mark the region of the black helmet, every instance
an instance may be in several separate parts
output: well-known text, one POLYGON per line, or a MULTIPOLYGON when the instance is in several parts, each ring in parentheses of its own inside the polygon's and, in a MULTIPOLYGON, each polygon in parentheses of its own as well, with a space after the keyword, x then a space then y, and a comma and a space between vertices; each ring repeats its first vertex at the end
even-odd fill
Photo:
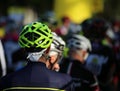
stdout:
POLYGON ((83 30, 85 36, 93 40, 94 39, 99 39, 97 40, 101 39, 100 40, 104 38, 107 30, 108 30, 109 26, 109 24, 105 19, 101 18, 94 18, 90 20, 89 20, 87 25, 83 27, 87 27, 87 30, 83 30))

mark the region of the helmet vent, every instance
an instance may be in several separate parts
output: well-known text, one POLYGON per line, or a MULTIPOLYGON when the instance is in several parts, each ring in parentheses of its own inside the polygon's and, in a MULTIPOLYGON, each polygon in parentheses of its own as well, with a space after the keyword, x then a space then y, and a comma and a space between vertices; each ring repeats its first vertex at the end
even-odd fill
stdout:
POLYGON ((28 46, 32 46, 29 42, 28 46))
POLYGON ((41 34, 47 36, 48 38, 47 34, 42 31, 42 30, 39 29, 35 30, 41 33, 41 34))
POLYGON ((28 33, 24 35, 28 40, 33 41, 39 38, 41 36, 35 33, 29 33, 31 32, 28 33), (31 36, 30 37, 30 35, 31 35, 31 36))
POLYGON ((36 22, 32 24, 34 25, 38 24, 36 23, 36 22))
POLYGON ((32 40, 30 35, 32 34, 30 33, 26 33, 24 36, 29 40, 31 41, 32 40))
POLYGON ((33 30, 36 28, 33 26, 30 28, 33 30))
POLYGON ((43 24, 43 28, 45 25, 46 24, 43 24))
POLYGON ((81 45, 81 43, 77 42, 76 43, 77 45, 81 45))
POLYGON ((52 39, 54 38, 50 37, 48 38, 52 39))
POLYGON ((44 45, 46 45, 50 42, 48 40, 44 45))
POLYGON ((73 36, 74 39, 79 40, 81 39, 74 37, 73 36))
POLYGON ((34 40, 36 40, 41 37, 41 36, 35 33, 32 34, 34 34, 33 38, 34 36, 34 40))
POLYGON ((45 29, 46 32, 49 32, 47 31, 49 30, 45 29))

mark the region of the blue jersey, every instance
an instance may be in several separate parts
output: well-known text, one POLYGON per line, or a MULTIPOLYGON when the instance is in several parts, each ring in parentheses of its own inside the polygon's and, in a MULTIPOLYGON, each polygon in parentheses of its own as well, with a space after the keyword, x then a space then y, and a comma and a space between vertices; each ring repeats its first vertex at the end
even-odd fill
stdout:
POLYGON ((5 76, 6 77, 1 78, 0 83, 0 91, 4 89, 7 89, 3 91, 9 91, 7 90, 11 91, 12 88, 12 91, 24 91, 28 90, 33 91, 36 89, 38 91, 53 91, 57 90, 62 91, 73 91, 73 86, 71 77, 65 74, 59 73, 48 69, 44 63, 38 62, 28 62, 28 63, 25 67, 20 70, 13 73, 5 76))

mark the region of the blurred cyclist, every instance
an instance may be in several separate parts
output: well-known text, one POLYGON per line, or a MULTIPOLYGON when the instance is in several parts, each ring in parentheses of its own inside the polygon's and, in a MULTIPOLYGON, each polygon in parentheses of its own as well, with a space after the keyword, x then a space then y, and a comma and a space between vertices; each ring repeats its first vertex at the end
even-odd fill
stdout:
POLYGON ((38 22, 34 22, 25 26, 20 34, 19 39, 19 43, 22 48, 26 48, 25 49, 28 53, 28 64, 23 68, 15 72, 4 77, 0 79, 0 90, 7 91, 21 91, 30 90, 35 91, 33 90, 42 91, 53 91, 57 90, 62 91, 66 90, 67 91, 72 91, 72 82, 71 77, 67 76, 69 75, 59 73, 48 69, 46 66, 46 64, 50 57, 48 55, 50 47, 51 44, 53 40, 51 30, 44 24, 38 22))
POLYGON ((100 87, 102 90, 103 91, 114 91, 113 85, 112 80, 113 82, 113 77, 115 72, 116 60, 112 47, 112 38, 114 38, 113 33, 111 31, 109 22, 102 18, 93 18, 88 21, 85 22, 88 24, 84 25, 84 27, 88 27, 87 29, 83 28, 84 35, 88 38, 90 39, 92 45, 92 49, 91 54, 86 61, 86 68, 92 72, 93 74, 97 75, 98 80, 100 85, 100 87))
POLYGON ((59 71, 60 67, 59 67, 59 64, 61 60, 63 55, 62 53, 65 47, 65 43, 64 40, 54 32, 52 32, 53 33, 53 41, 50 48, 49 55, 50 56, 50 60, 49 61, 47 61, 48 63, 47 66, 48 66, 48 68, 49 68, 56 71, 59 71), (49 64, 49 65, 48 65, 49 64))
POLYGON ((72 35, 68 41, 67 46, 68 44, 69 51, 68 58, 63 59, 63 60, 60 66, 60 72, 66 73, 72 76, 75 84, 75 91, 99 91, 99 88, 97 80, 95 76, 96 75, 94 75, 84 67, 85 61, 87 59, 88 55, 91 50, 91 45, 89 40, 85 37, 80 35, 75 34, 73 35, 72 35))

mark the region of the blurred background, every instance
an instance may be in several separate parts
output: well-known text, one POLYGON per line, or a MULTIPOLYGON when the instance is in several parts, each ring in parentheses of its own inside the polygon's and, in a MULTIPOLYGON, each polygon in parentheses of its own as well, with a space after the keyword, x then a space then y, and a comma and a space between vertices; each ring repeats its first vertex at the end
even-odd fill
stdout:
POLYGON ((24 21, 24 23, 30 22, 38 18, 43 14, 48 11, 52 11, 55 12, 57 19, 59 19, 63 16, 69 16, 72 21, 76 23, 79 23, 83 21, 84 19, 89 18, 97 14, 98 15, 103 16, 108 19, 120 19, 120 0, 1 0, 0 5, 0 16, 8 16, 12 18, 14 17, 18 21, 23 19, 24 21))
MULTIPOLYGON (((120 91, 120 39, 120 0, 0 0, 0 52, 0 77, 6 75, 6 74, 17 70, 24 66, 26 63, 26 53, 22 50, 18 44, 18 41, 19 33, 22 29, 23 25, 30 23, 34 21, 39 21, 47 24, 51 29, 51 30, 55 32, 62 37, 65 41, 66 42, 68 37, 74 33, 85 35, 87 37, 91 40, 95 39, 95 41, 98 40, 109 47, 114 51, 113 54, 114 54, 116 59, 115 61, 117 65, 116 70, 112 72, 114 73, 114 74, 112 82, 114 83, 114 89, 116 89, 111 91, 120 91), (94 18, 98 18, 99 19, 94 19, 94 18), (2 42, 2 47, 1 45, 2 42)), ((66 48, 63 54, 65 58, 66 56, 67 58, 67 53, 68 49, 66 48)))
MULTIPOLYGON (((5 56, 5 61, 6 59, 8 69, 15 69, 19 68, 17 64, 17 66, 13 67, 13 63, 17 63, 18 64, 23 65, 23 62, 22 64, 16 61, 20 60, 20 61, 25 59, 25 55, 21 55, 22 52, 18 44, 18 40, 19 34, 23 25, 30 23, 34 21, 38 21, 46 23, 51 29, 51 30, 56 32, 59 35, 66 41, 68 37, 69 36, 74 33, 76 33, 83 34, 83 30, 87 30, 91 21, 90 19, 93 18, 97 17, 106 19, 108 21, 111 28, 112 32, 107 32, 107 33, 113 41, 115 39, 114 35, 118 37, 116 37, 117 43, 114 45, 119 49, 120 44, 119 40, 120 36, 120 0, 1 0, 0 5, 0 38, 2 42, 5 56)), ((64 56, 67 56, 67 53, 64 53, 64 56)), ((119 55, 116 56, 119 58, 119 55)))

